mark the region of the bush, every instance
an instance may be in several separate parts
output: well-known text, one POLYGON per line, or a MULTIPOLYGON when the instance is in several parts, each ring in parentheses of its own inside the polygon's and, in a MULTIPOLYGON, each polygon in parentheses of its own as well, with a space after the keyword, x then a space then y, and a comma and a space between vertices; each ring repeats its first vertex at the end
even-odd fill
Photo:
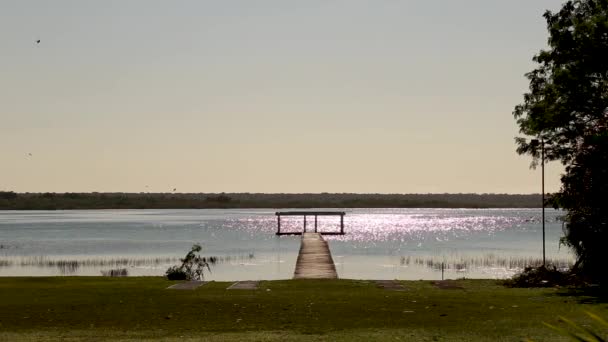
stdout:
POLYGON ((184 270, 177 266, 171 266, 166 272, 166 276, 168 280, 187 280, 188 276, 184 270))
POLYGON ((585 285, 585 282, 579 277, 569 271, 559 271, 555 266, 544 267, 546 266, 532 267, 530 266, 525 268, 523 272, 517 274, 510 279, 505 280, 503 284, 509 287, 543 287, 566 286, 576 286, 585 285))
POLYGON ((183 259, 180 259, 182 266, 172 266, 166 271, 166 275, 169 280, 204 280, 204 269, 206 268, 210 271, 209 263, 207 258, 200 256, 199 252, 203 249, 199 244, 195 244, 183 259))

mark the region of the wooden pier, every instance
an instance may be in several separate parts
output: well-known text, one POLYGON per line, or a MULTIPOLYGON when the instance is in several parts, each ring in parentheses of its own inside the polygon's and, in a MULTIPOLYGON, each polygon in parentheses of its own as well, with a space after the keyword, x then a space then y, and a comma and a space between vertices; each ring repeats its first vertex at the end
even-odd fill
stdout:
POLYGON ((319 233, 323 235, 344 235, 344 218, 345 212, 329 211, 288 211, 284 212, 276 212, 275 214, 277 217, 277 230, 276 235, 301 235, 307 232, 307 216, 314 216, 314 233, 319 233), (318 216, 340 216, 340 231, 330 232, 318 232, 318 216), (281 216, 303 216, 303 231, 281 231, 281 216))
POLYGON ((294 279, 337 279, 337 272, 327 243, 323 238, 320 233, 313 233, 307 232, 302 234, 301 245, 294 273, 294 279))

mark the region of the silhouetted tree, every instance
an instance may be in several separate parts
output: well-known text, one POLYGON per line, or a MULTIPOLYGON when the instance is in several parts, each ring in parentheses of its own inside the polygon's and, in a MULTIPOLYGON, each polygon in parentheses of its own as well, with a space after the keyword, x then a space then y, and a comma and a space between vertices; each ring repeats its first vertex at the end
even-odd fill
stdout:
MULTIPOLYGON (((523 134, 545 142, 546 160, 560 160, 566 167, 561 190, 554 198, 554 205, 567 209, 565 236, 562 240, 573 249, 577 256, 575 269, 600 282, 608 280, 601 263, 608 259, 608 201, 605 197, 608 193, 608 179, 606 171, 608 164, 608 0, 577 0, 566 2, 558 13, 548 11, 544 14, 549 32, 549 49, 542 51, 532 59, 540 65, 526 75, 530 82, 530 91, 524 95, 524 103, 516 106, 513 114, 523 134)), ((539 145, 523 137, 517 137, 517 153, 533 155, 533 167, 539 163, 539 145)))

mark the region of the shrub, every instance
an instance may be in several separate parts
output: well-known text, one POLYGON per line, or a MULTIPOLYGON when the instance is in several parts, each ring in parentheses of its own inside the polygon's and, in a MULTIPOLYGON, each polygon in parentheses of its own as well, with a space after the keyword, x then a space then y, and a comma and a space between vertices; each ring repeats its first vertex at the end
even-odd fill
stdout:
POLYGON ((166 272, 166 276, 168 280, 187 280, 188 276, 184 270, 177 266, 171 266, 166 272))
MULTIPOLYGON (((200 256, 199 252, 203 249, 199 244, 195 244, 183 259, 179 260, 182 262, 181 266, 172 266, 166 271, 166 275, 169 280, 204 280, 204 269, 206 268, 210 271, 210 266, 207 258, 200 256)), ((208 260, 211 262, 214 260, 208 260)))
POLYGON ((543 287, 566 286, 574 286, 585 285, 585 282, 575 274, 568 271, 559 271, 555 266, 544 267, 546 266, 532 267, 530 266, 525 268, 523 272, 517 274, 510 279, 505 280, 503 284, 509 287, 543 287))

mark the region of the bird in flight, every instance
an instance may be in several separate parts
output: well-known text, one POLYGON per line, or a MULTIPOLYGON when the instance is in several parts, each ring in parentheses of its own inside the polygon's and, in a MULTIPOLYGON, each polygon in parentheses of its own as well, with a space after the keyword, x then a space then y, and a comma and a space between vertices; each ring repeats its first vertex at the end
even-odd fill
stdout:
POLYGON ((29 155, 31 158, 32 154, 33 153, 28 153, 28 157, 29 155))
POLYGON ((174 193, 176 190, 176 188, 174 188, 173 191, 174 193))
POLYGON ((37 42, 35 43, 40 44, 41 40, 39 39, 35 41, 37 42))

